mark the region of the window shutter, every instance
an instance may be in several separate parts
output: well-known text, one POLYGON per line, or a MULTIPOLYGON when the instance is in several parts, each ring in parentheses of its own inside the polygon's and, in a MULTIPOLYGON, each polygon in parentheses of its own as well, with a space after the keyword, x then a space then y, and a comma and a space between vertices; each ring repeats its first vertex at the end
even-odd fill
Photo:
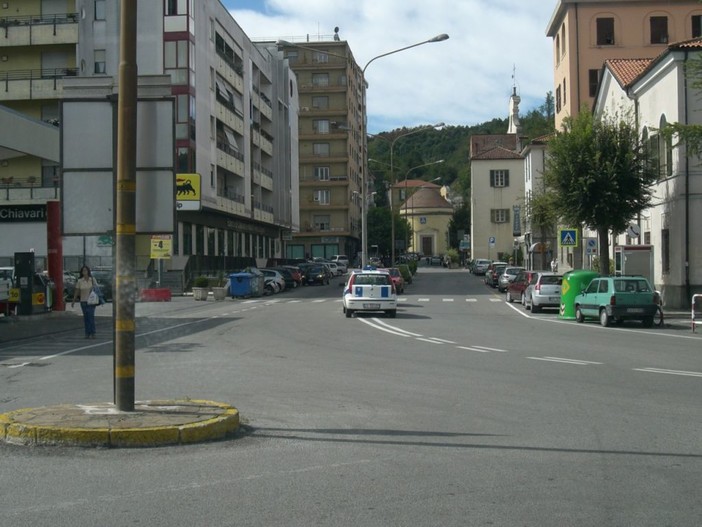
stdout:
MULTIPOLYGON (((494 170, 490 170, 490 186, 493 187, 495 186, 495 175, 494 170)), ((493 216, 494 218, 494 215, 493 216)))
POLYGON ((504 219, 506 223, 510 222, 510 209, 504 209, 505 215, 504 214, 504 219))
POLYGON ((505 170, 504 173, 504 186, 507 187, 509 186, 509 170, 505 170))
POLYGON ((496 215, 496 211, 495 209, 491 209, 490 212, 490 221, 493 223, 497 222, 496 221, 495 217, 496 215))

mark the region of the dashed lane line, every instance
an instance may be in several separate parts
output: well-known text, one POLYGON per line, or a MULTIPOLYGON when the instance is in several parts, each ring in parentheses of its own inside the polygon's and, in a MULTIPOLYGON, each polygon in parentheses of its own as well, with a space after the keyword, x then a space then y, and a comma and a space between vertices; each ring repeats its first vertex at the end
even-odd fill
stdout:
POLYGON ((527 359, 544 361, 564 363, 564 364, 583 365, 599 365, 604 364, 600 362, 596 362, 580 360, 571 359, 555 357, 527 357, 527 359))
POLYGON ((681 371, 677 370, 671 370, 655 368, 634 368, 634 371, 637 371, 651 373, 657 373, 673 375, 685 376, 698 377, 702 377, 702 372, 681 371))

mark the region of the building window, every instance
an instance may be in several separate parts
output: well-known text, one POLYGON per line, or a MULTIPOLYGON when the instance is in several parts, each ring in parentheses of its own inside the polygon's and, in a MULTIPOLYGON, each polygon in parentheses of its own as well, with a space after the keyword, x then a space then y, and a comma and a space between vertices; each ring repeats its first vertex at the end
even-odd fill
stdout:
POLYGON ((561 43, 562 55, 565 55, 567 50, 566 41, 566 28, 565 24, 563 24, 561 30, 561 43))
POLYGON ((330 178, 330 168, 327 166, 318 166, 314 168, 314 172, 315 180, 324 181, 328 181, 330 178))
POLYGON ((564 77, 563 84, 563 105, 565 106, 567 103, 567 81, 564 77))
POLYGON ((596 20, 597 40, 597 46, 610 45, 615 45, 614 24, 614 18, 599 18, 596 20))
POLYGON ((330 121, 327 119, 320 119, 318 120, 313 120, 313 129, 315 133, 320 134, 328 134, 330 130, 330 121))
POLYGON ((557 113, 561 111, 562 107, 561 98, 561 86, 559 85, 556 90, 556 111, 557 113))
POLYGON ((94 74, 106 74, 106 54, 105 50, 97 50, 97 48, 94 52, 94 74))
POLYGON ((509 209, 491 209, 491 223, 505 223, 509 222, 509 209))
POLYGON ((314 201, 322 205, 326 205, 330 204, 330 191, 324 189, 314 190, 314 201))
POLYGON ((312 84, 315 86, 329 86, 329 77, 328 73, 316 73, 312 75, 312 84))
POLYGON ((670 242, 669 229, 661 229, 661 245, 662 267, 662 272, 667 275, 670 271, 670 242))
POLYGON ((314 228, 318 231, 327 231, 331 230, 330 223, 330 215, 314 215, 313 219, 314 223, 314 228))
POLYGON ((330 153, 330 147, 329 143, 313 143, 313 154, 317 156, 328 157, 330 153))
POLYGON ((599 84, 600 70, 598 69, 589 69, 588 72, 588 78, 589 96, 592 97, 596 96, 599 84))
POLYGON ((169 16, 182 15, 187 14, 187 0, 165 0, 165 15, 169 16))
POLYGON ((312 107, 316 109, 329 109, 329 96, 312 96, 312 107))
POLYGON ((106 18, 105 0, 95 0, 94 4, 95 14, 95 20, 105 20, 106 18))
POLYGON ((509 170, 490 170, 490 187, 505 187, 509 186, 509 170))
POLYGON ((288 59, 289 63, 291 66, 297 63, 299 58, 299 54, 298 51, 294 50, 289 50, 286 55, 287 60, 288 59))
POLYGON ((691 32, 692 38, 698 38, 702 36, 702 15, 692 15, 691 20, 692 25, 691 32))
POLYGON ((668 41, 668 19, 664 16, 652 16, 650 20, 651 44, 666 44, 668 41))
POLYGON ((650 169, 656 173, 660 174, 661 167, 660 162, 659 139, 658 135, 652 135, 646 143, 646 151, 647 159, 650 169))
POLYGON ((182 255, 193 255, 192 248, 192 224, 184 222, 182 225, 182 234, 183 240, 182 255))
POLYGON ((561 56, 560 35, 558 33, 556 36, 555 42, 556 52, 556 56, 557 64, 561 63, 560 62, 561 56))
POLYGON ((313 62, 318 63, 328 63, 329 59, 328 53, 319 51, 315 51, 313 57, 313 62))

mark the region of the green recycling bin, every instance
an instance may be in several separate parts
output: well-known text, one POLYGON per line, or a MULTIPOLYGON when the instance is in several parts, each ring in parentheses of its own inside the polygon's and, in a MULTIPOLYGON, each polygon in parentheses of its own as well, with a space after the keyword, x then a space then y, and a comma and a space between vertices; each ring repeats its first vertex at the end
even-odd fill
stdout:
POLYGON ((599 276, 598 272, 587 270, 573 270, 565 273, 562 280, 560 309, 558 318, 566 320, 575 320, 575 314, 574 301, 576 296, 580 293, 582 289, 588 286, 592 279, 599 276))

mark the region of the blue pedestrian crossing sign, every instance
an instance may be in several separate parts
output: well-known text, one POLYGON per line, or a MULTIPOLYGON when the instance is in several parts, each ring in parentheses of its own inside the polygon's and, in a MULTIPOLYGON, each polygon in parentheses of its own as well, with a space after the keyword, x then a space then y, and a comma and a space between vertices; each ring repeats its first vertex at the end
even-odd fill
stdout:
POLYGON ((559 245, 563 247, 578 247, 579 245, 578 234, 576 229, 559 229, 559 245))

